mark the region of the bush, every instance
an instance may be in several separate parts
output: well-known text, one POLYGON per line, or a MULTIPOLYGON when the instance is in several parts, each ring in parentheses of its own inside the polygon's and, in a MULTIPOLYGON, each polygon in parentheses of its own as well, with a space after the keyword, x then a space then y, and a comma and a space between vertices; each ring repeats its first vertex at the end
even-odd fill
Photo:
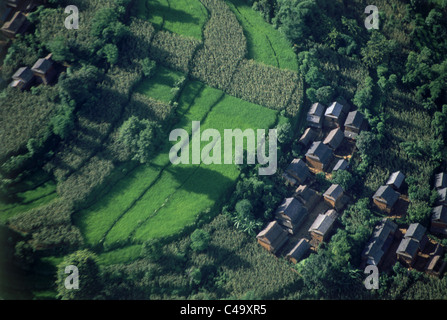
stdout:
POLYGON ((206 231, 202 229, 197 229, 190 235, 191 241, 191 249, 195 251, 202 251, 206 249, 209 245, 210 239, 210 234, 206 231))

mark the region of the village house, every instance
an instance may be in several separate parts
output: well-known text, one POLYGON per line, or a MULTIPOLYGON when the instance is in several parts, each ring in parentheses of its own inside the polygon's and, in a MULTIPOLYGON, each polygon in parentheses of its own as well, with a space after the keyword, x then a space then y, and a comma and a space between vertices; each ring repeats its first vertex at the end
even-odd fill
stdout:
POLYGON ((391 213, 392 210, 399 198, 399 193, 396 192, 392 187, 388 186, 381 186, 376 192, 373 197, 373 201, 376 206, 382 211, 389 213, 391 213))
POLYGON ((435 175, 435 180, 434 185, 436 189, 442 189, 447 187, 447 174, 443 172, 435 175))
POLYGON ((347 105, 343 105, 337 102, 334 102, 326 109, 324 117, 324 127, 332 129, 338 128, 342 128, 346 119, 347 115, 349 111, 349 106, 347 105))
POLYGON ((405 179, 405 175, 400 171, 398 171, 391 174, 386 183, 386 185, 391 186, 393 189, 398 190, 400 189, 405 179))
POLYGON ((311 174, 307 165, 302 159, 294 159, 289 165, 285 171, 285 174, 289 175, 291 177, 299 184, 304 184, 311 176, 311 174))
POLYGON ((331 149, 335 150, 342 144, 344 137, 343 131, 339 128, 338 128, 331 130, 325 139, 324 138, 323 144, 328 145, 331 149))
POLYGON ((341 201, 344 194, 344 190, 343 189, 340 185, 336 184, 332 184, 323 195, 324 199, 325 202, 329 204, 332 208, 337 208, 338 210, 341 206, 341 201))
POLYGON ((320 201, 321 197, 317 192, 308 186, 306 185, 300 185, 296 190, 294 196, 297 200, 298 200, 305 206, 309 213, 310 212, 311 212, 320 201))
POLYGON ((299 142, 301 144, 305 147, 308 148, 312 142, 313 143, 318 136, 319 136, 319 132, 317 132, 314 128, 308 127, 304 132, 302 136, 300 137, 299 142))
POLYGON ((0 29, 5 36, 9 38, 13 38, 18 34, 22 34, 26 32, 30 24, 26 16, 22 12, 18 11, 13 16, 10 20, 5 23, 4 24, 1 29, 0 29))
POLYGON ((50 54, 44 58, 42 58, 38 59, 31 69, 36 78, 44 84, 47 85, 53 82, 57 74, 57 73, 54 67, 54 63, 51 59, 51 54, 50 54))
POLYGON ((320 141, 314 142, 305 155, 307 164, 312 168, 317 169, 315 170, 323 171, 327 170, 331 162, 333 157, 332 150, 328 146, 324 144, 320 141))
POLYGON ((384 261, 384 257, 390 248, 395 236, 398 227, 395 223, 390 220, 385 218, 374 229, 373 233, 368 242, 368 243, 362 253, 362 258, 363 264, 368 265, 374 265, 380 267, 384 261))
POLYGON ((349 162, 345 159, 341 159, 337 161, 333 169, 331 170, 334 172, 341 170, 346 170, 349 166, 349 162))
POLYGON ((361 112, 357 111, 353 111, 348 113, 348 115, 344 124, 344 129, 345 129, 344 133, 345 137, 351 139, 355 140, 358 135, 362 131, 367 129, 367 124, 366 120, 361 112))
POLYGON ((301 261, 306 255, 309 252, 310 248, 309 242, 307 241, 308 240, 303 238, 298 241, 298 243, 287 253, 286 257, 289 261, 296 264, 297 263, 301 261))
POLYGON ((30 88, 33 83, 34 79, 34 76, 31 70, 27 67, 20 67, 15 73, 12 77, 13 81, 11 82, 9 86, 15 88, 22 90, 26 90, 30 88))
POLYGON ((323 125, 324 115, 324 114, 326 107, 320 103, 314 103, 311 107, 307 115, 307 120, 308 126, 316 128, 321 129, 323 125))
POLYGON ((430 275, 434 276, 439 277, 441 276, 447 264, 447 262, 442 260, 442 256, 444 251, 442 246, 438 242, 434 250, 434 251, 429 254, 429 259, 425 267, 425 272, 430 275))
POLYGON ((294 197, 290 197, 283 200, 281 204, 277 209, 275 213, 275 218, 281 226, 282 226, 291 234, 295 234, 296 230, 300 227, 307 217, 308 211, 306 207, 294 197))
POLYGON ((446 205, 447 207, 447 187, 445 188, 439 189, 437 190, 438 194, 438 204, 442 205, 446 205))
POLYGON ((333 227, 338 215, 337 211, 333 209, 330 209, 323 214, 319 214, 311 226, 308 230, 314 243, 319 244, 327 240, 330 233, 333 227))
POLYGON ((288 241, 288 233, 279 225, 277 221, 271 221, 257 236, 257 240, 260 245, 270 252, 274 254, 288 241))
POLYGON ((406 265, 412 267, 416 259, 418 252, 422 251, 427 243, 428 239, 425 234, 426 230, 427 229, 418 223, 412 223, 408 228, 405 234, 403 239, 402 239, 396 252, 398 260, 402 262, 406 265))
POLYGON ((432 209, 431 221, 430 232, 436 234, 445 235, 443 236, 447 235, 447 207, 442 205, 439 205, 432 209))

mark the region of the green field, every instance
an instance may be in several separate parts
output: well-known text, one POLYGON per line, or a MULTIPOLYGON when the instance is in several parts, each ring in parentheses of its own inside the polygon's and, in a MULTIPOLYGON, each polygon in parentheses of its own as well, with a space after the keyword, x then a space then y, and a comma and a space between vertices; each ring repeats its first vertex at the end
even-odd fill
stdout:
POLYGON ((235 14, 244 31, 247 40, 248 58, 275 67, 297 71, 298 67, 297 60, 291 44, 282 33, 281 33, 270 24, 265 21, 261 15, 246 4, 240 0, 228 0, 227 3, 235 14))
POLYGON ((159 65, 156 68, 154 75, 150 78, 146 78, 141 81, 136 88, 136 92, 141 93, 163 102, 169 103, 174 96, 174 95, 171 91, 175 83, 183 77, 182 73, 171 70, 159 65))
POLYGON ((202 28, 208 19, 208 13, 204 6, 197 0, 137 0, 134 9, 134 15, 140 18, 149 20, 156 28, 165 30, 201 40, 202 38, 202 28))
POLYGON ((56 188, 56 183, 52 180, 48 180, 37 186, 28 186, 23 183, 19 186, 16 187, 22 190, 21 191, 13 194, 10 199, 0 199, 0 224, 5 224, 7 220, 15 215, 49 203, 57 197, 56 188))
MULTIPOLYGON (((168 154, 173 142, 168 141, 156 158, 148 164, 140 166, 128 173, 126 177, 114 186, 110 192, 91 207, 79 213, 75 220, 89 245, 94 246, 102 242, 106 249, 120 247, 129 243, 140 243, 152 238, 166 237, 178 233, 186 226, 194 222, 198 214, 212 207, 234 184, 239 174, 236 165, 171 165, 168 154)), ((212 128, 219 130, 223 136, 223 129, 271 128, 275 123, 278 116, 277 112, 224 94, 222 91, 206 86, 196 80, 188 82, 179 99, 178 112, 181 118, 176 128, 182 128, 191 133, 191 121, 201 121, 202 130, 212 128)), ((132 251, 132 256, 137 251, 132 251)))

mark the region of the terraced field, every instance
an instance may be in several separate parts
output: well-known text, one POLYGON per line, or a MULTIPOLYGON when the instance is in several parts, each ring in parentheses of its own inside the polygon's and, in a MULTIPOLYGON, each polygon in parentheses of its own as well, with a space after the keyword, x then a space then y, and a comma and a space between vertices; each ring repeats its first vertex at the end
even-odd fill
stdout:
MULTIPOLYGON (((169 151, 173 143, 167 140, 162 152, 149 164, 141 166, 128 173, 126 179, 121 181, 102 199, 90 208, 81 212, 76 220, 88 244, 94 246, 103 242, 105 250, 124 246, 130 243, 140 243, 149 239, 170 236, 180 231, 186 226, 194 222, 200 213, 212 208, 232 187, 238 176, 239 172, 235 165, 172 165, 169 161, 169 151)), ((219 130, 223 136, 223 129, 239 128, 243 130, 250 128, 270 128, 277 122, 278 112, 226 95, 221 91, 204 85, 199 82, 194 81, 188 83, 179 101, 179 114, 183 115, 177 127, 191 132, 191 121, 202 121, 202 129, 211 128, 219 130)))

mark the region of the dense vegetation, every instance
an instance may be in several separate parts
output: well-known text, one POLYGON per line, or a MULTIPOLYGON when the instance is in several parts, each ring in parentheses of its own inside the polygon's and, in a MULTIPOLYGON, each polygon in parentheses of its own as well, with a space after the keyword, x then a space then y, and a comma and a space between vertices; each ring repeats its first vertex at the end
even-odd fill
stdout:
POLYGON ((45 275, 56 283, 45 296, 81 299, 155 299, 178 298, 207 299, 239 298, 286 299, 348 299, 368 298, 391 299, 446 299, 445 278, 436 280, 397 265, 382 277, 379 291, 367 291, 362 283, 364 276, 359 268, 361 252, 381 214, 370 205, 370 198, 392 171, 401 170, 406 174, 410 204, 406 215, 397 221, 402 225, 418 221, 428 227, 430 210, 437 198, 432 189, 434 173, 446 169, 447 72, 447 7, 445 1, 376 1, 381 13, 379 31, 363 28, 365 1, 297 0, 191 0, 185 1, 131 0, 60 1, 32 12, 33 32, 13 40, 0 72, 8 80, 19 66, 30 65, 48 52, 66 68, 54 86, 41 86, 19 93, 7 88, 0 93, 0 221, 17 233, 13 250, 15 263, 42 276, 42 269, 53 270, 45 275), (371 130, 359 137, 350 172, 335 174, 328 181, 324 175, 316 176, 320 184, 340 183, 353 197, 341 218, 340 226, 329 243, 295 266, 268 253, 256 243, 254 236, 271 218, 273 211, 289 191, 280 178, 281 168, 304 153, 295 142, 301 132, 305 109, 316 100, 329 105, 335 99, 347 102, 366 114, 371 130), (256 166, 172 166, 167 156, 171 145, 166 137, 171 128, 180 127, 190 132, 192 120, 201 120, 204 128, 265 128, 278 127, 279 174, 269 177, 258 176, 256 166), (80 264, 87 287, 74 296, 62 286, 65 265, 80 264), (61 28, 64 18, 63 7, 68 4, 79 6, 83 28, 73 33, 61 28))

